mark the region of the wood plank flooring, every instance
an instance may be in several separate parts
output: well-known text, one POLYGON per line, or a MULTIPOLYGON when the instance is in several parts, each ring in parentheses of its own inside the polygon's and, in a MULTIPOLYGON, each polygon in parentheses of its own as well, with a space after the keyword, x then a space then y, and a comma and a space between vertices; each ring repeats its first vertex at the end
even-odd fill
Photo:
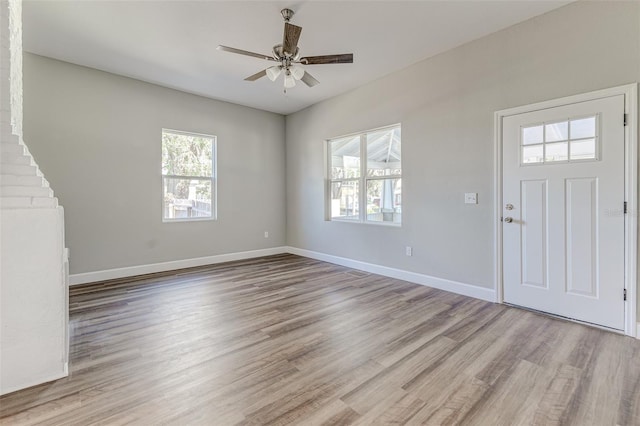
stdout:
POLYGON ((293 255, 279 255, 147 277, 72 288, 70 301, 71 341, 70 377, 0 397, 0 424, 81 425, 159 424, 256 425, 270 424, 405 425, 636 425, 640 424, 640 341, 589 327, 293 255))

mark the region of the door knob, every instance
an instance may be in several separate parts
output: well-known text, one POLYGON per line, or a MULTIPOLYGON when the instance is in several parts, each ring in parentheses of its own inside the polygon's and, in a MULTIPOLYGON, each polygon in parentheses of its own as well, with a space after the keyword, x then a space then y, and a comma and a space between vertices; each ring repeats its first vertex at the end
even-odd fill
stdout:
POLYGON ((507 217, 503 220, 507 223, 511 223, 513 222, 513 218, 511 217, 507 217))

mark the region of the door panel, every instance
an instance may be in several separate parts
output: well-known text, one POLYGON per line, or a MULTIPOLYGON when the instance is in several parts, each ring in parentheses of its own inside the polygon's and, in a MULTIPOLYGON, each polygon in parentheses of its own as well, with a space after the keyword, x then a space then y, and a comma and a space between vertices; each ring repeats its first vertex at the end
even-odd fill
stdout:
POLYGON ((547 216, 546 209, 547 189, 546 180, 529 180, 521 182, 522 221, 528 225, 521 227, 522 233, 521 242, 522 260, 522 284, 547 288, 546 269, 547 239, 547 216))
POLYGON ((566 223, 565 227, 566 237, 567 285, 567 292, 577 295, 598 297, 598 281, 597 266, 599 262, 598 256, 597 231, 597 209, 598 201, 597 178, 566 179, 566 223))
POLYGON ((624 326, 624 216, 621 209, 624 201, 624 96, 620 95, 505 117, 503 121, 503 226, 503 270, 505 302, 621 330, 624 326))

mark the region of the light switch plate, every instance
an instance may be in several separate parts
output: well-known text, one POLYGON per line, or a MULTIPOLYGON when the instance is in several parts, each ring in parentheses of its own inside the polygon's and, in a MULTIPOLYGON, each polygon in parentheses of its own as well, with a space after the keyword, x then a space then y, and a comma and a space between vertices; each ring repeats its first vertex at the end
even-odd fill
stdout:
POLYGON ((465 204, 477 204, 477 193, 465 193, 465 204))

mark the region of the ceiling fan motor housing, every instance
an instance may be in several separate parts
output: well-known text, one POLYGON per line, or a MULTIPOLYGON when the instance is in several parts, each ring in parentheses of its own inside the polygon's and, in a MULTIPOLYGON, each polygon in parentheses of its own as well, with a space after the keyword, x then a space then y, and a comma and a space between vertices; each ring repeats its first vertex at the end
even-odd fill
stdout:
POLYGON ((282 44, 276 44, 272 50, 273 57, 278 61, 283 62, 287 60, 293 61, 297 61, 300 55, 298 46, 296 47, 295 54, 291 55, 285 52, 282 44))

